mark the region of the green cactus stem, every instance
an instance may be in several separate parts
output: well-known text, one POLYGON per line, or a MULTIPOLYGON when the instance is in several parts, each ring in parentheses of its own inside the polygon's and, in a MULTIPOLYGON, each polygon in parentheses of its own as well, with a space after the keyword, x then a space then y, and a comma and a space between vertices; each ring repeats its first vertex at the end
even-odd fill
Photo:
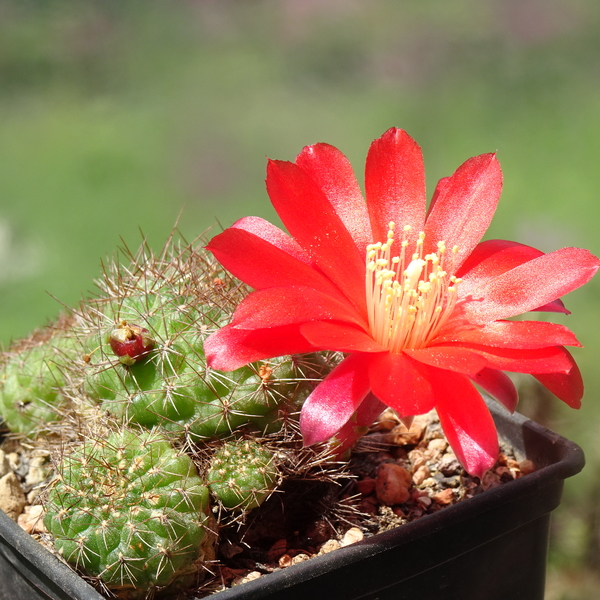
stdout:
POLYGON ((108 588, 120 595, 133 598, 187 579, 197 573, 199 561, 212 558, 214 541, 211 532, 208 489, 198 475, 190 458, 175 451, 169 443, 155 433, 124 430, 111 434, 108 438, 88 441, 62 460, 58 467, 58 475, 50 489, 46 505, 45 525, 54 537, 55 549, 71 564, 86 574, 101 579, 108 588))
POLYGON ((62 410, 66 401, 64 390, 70 382, 69 366, 76 360, 77 342, 67 331, 60 331, 49 327, 39 331, 30 339, 22 341, 20 345, 4 354, 2 368, 0 372, 0 416, 13 433, 31 434, 60 419, 62 410))
POLYGON ((211 491, 225 508, 239 510, 250 510, 259 506, 275 488, 279 478, 279 473, 277 468, 274 454, 255 440, 246 439, 226 442, 214 454, 207 475, 207 482, 211 491))
POLYGON ((180 435, 186 434, 194 441, 228 436, 243 426, 262 433, 277 428, 282 413, 294 412, 331 366, 318 357, 286 357, 243 367, 231 373, 216 372, 207 366, 203 348, 204 341, 208 335, 229 321, 234 307, 246 291, 236 280, 225 274, 215 260, 202 249, 171 247, 158 257, 154 257, 147 249, 137 254, 130 265, 112 264, 100 283, 101 295, 93 301, 84 303, 81 310, 82 338, 88 332, 85 353, 89 358, 84 371, 85 391, 106 410, 126 423, 135 423, 148 428, 158 426, 180 435))

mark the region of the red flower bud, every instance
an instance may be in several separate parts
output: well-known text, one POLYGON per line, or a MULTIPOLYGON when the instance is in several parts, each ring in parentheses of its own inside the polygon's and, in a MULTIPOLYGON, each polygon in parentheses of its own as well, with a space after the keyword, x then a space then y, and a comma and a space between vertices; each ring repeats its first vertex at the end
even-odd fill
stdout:
POLYGON ((140 359, 145 356, 154 348, 155 344, 154 340, 150 337, 147 329, 121 321, 117 328, 113 329, 109 337, 109 342, 113 351, 119 358, 120 362, 126 365, 132 365, 140 359))

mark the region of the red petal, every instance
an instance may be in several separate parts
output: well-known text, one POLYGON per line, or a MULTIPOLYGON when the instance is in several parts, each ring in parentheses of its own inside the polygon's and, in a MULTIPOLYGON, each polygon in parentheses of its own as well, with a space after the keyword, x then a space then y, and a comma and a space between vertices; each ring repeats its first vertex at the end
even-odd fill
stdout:
POLYGON ((365 254, 366 246, 373 241, 372 234, 366 204, 351 165, 347 158, 336 147, 321 143, 305 147, 296 159, 296 164, 302 168, 315 182, 322 189, 341 220, 354 239, 361 254, 365 254))
MULTIPOLYGON (((501 274, 519 265, 527 262, 544 254, 543 252, 532 247, 505 240, 489 240, 479 243, 458 271, 457 276, 464 279, 460 287, 460 295, 464 297, 469 294, 471 289, 476 285, 478 280, 485 279, 501 274)), ((555 300, 532 310, 570 314, 560 299, 555 300)))
MULTIPOLYGON (((236 277, 255 289, 293 285, 302 285, 321 290, 338 297, 344 298, 338 289, 325 277, 319 271, 282 248, 283 244, 276 245, 253 233, 238 227, 238 223, 213 238, 207 246, 221 264, 236 277)), ((293 242, 287 235, 282 232, 280 233, 293 242)))
POLYGON ((472 376, 487 366, 487 360, 480 355, 469 349, 463 348, 459 346, 434 346, 421 349, 407 349, 404 352, 414 359, 436 368, 454 371, 472 376))
POLYGON ((229 325, 217 331, 207 338, 204 344, 204 351, 210 368, 225 371, 231 371, 241 367, 251 362, 291 354, 301 354, 316 350, 299 332, 295 325, 255 330, 244 330, 236 329, 229 325))
POLYGON ((493 419, 485 403, 473 385, 462 375, 451 372, 447 372, 435 379, 434 388, 436 396, 436 408, 445 434, 456 455, 469 474, 482 478, 485 472, 493 466, 497 460, 499 451, 497 434, 493 419))
POLYGON ((581 406, 581 401, 584 391, 584 386, 581 373, 575 361, 568 351, 564 350, 570 360, 572 365, 571 370, 567 373, 558 373, 538 374, 534 375, 547 389, 572 408, 579 409, 581 406))
POLYGON ((429 205, 428 214, 430 213, 434 206, 438 198, 444 191, 452 179, 449 177, 444 177, 439 180, 434 191, 432 198, 429 205))
POLYGON ((513 382, 506 374, 501 371, 485 368, 474 376, 471 379, 503 405, 512 413, 516 408, 518 401, 518 392, 513 382))
MULTIPOLYGON (((575 248, 564 248, 528 261, 504 273, 479 282, 470 291, 473 301, 464 301, 463 308, 466 316, 471 322, 484 323, 517 315, 544 305, 581 286, 591 279, 600 266, 600 260, 586 250, 575 248)), ((460 295, 464 295, 459 285, 460 295)))
POLYGON ((375 422, 378 417, 385 409, 385 405, 370 392, 359 406, 356 412, 339 431, 335 437, 335 448, 337 457, 340 456, 366 433, 365 429, 375 422))
POLYGON ((240 219, 231 226, 234 228, 244 230, 271 244, 300 261, 310 265, 314 265, 310 257, 293 238, 276 226, 262 218, 253 216, 249 216, 240 219))
POLYGON ((309 396, 301 409, 300 426, 305 446, 325 441, 337 433, 346 423, 357 409, 369 391, 369 385, 364 355, 358 354, 352 354, 345 359, 322 381, 309 396))
POLYGON ((506 240, 493 239, 484 241, 477 245, 458 271, 456 275, 466 280, 474 280, 491 277, 505 272, 521 264, 543 255, 542 251, 526 245, 506 240))
POLYGON ((289 232, 310 256, 329 279, 362 311, 366 311, 365 284, 365 256, 360 253, 351 235, 325 194, 309 176, 299 167, 292 163, 280 161, 270 161, 267 170, 267 188, 273 205, 289 232))
POLYGON ((570 346, 581 346, 574 334, 564 326, 552 323, 537 321, 495 321, 481 328, 475 329, 457 329, 446 332, 442 331, 440 336, 434 340, 434 344, 445 342, 462 342, 489 346, 522 349, 569 345, 570 346))
POLYGON ((363 330, 348 324, 332 322, 312 322, 301 325, 300 331, 307 340, 316 347, 324 348, 331 350, 345 352, 383 352, 387 350, 371 338, 372 337, 363 330))
POLYGON ((533 309, 534 311, 547 312, 555 312, 565 314, 571 314, 571 311, 568 310, 560 299, 558 299, 543 306, 533 309))
POLYGON ((327 294, 311 288, 299 286, 288 286, 284 287, 262 289, 251 293, 239 304, 233 316, 232 325, 239 329, 266 329, 277 326, 302 323, 310 321, 332 320, 352 323, 359 326, 367 326, 351 305, 345 301, 343 302, 327 294))
POLYGON ((426 207, 425 176, 423 160, 421 149, 411 137, 403 130, 392 128, 371 144, 366 161, 365 184, 368 208, 373 232, 373 242, 384 242, 387 238, 389 223, 393 221, 400 232, 405 225, 410 225, 412 229, 408 236, 409 240, 416 241, 419 232, 423 231, 426 207))
POLYGON ((434 407, 434 397, 429 379, 430 369, 426 366, 414 360, 404 353, 395 354, 385 353, 372 355, 369 367, 369 376, 373 393, 383 402, 398 412, 399 416, 404 417, 426 413, 434 407))
POLYGON ((436 201, 427 219, 425 227, 425 253, 437 251, 437 242, 444 241, 449 250, 456 245, 459 249, 454 264, 454 272, 471 253, 487 230, 496 208, 502 190, 502 174, 499 163, 494 154, 485 154, 470 159, 463 163, 439 191, 436 201))
POLYGON ((465 346, 487 359, 490 368, 506 371, 525 373, 567 373, 571 367, 571 362, 567 357, 563 347, 553 347, 533 349, 521 349, 499 348, 469 344, 465 346))
POLYGON ((375 421, 386 408, 386 405, 379 400, 374 394, 369 393, 357 409, 355 422, 359 426, 369 426, 375 422, 375 421))

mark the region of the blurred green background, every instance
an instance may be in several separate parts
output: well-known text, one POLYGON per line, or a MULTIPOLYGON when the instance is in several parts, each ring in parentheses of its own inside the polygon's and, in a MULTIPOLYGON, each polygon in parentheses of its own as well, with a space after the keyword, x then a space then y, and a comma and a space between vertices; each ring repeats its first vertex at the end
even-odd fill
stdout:
MULTIPOLYGON (((0 0, 0 339, 5 345, 58 314, 60 301, 71 306, 92 287, 102 258, 113 253, 122 240, 135 249, 144 235, 159 250, 180 213, 180 230, 192 239, 218 220, 224 227, 248 213, 274 219, 263 185, 266 157, 291 159, 307 144, 325 140, 345 151, 361 175, 368 144, 392 125, 406 129, 424 149, 430 187, 473 154, 497 150, 506 176, 503 198, 488 236, 518 240, 546 251, 569 245, 583 246, 600 255, 600 3, 595 0, 239 0, 100 0, 0 0)), ((600 345, 599 278, 565 300, 574 315, 558 319, 576 332, 587 349, 576 352, 589 390, 579 413, 530 392, 521 408, 583 446, 589 461, 584 473, 568 482, 565 499, 554 520, 547 598, 553 600, 598 598, 600 556, 600 370, 596 366, 600 345)))

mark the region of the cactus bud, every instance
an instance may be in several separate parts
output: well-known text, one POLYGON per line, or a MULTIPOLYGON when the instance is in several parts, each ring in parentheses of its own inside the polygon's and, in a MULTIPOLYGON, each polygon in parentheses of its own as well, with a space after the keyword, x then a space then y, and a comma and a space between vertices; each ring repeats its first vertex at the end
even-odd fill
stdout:
POLYGON ((134 325, 122 320, 116 328, 111 331, 109 341, 112 351, 119 357, 119 361, 126 365, 131 365, 141 358, 147 355, 155 346, 155 342, 150 336, 148 329, 134 325))

